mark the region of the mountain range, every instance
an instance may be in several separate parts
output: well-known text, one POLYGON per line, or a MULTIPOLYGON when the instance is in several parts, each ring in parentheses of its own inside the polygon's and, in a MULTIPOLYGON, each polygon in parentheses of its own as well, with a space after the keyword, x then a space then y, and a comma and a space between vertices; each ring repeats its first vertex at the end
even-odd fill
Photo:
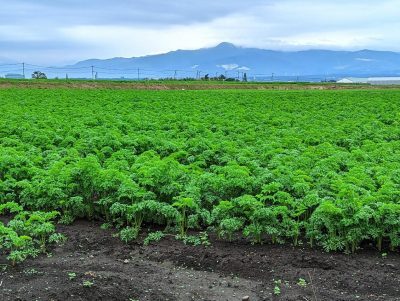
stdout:
MULTIPOLYGON (((265 80, 273 79, 292 80, 296 79, 311 81, 318 81, 329 78, 334 79, 346 77, 400 76, 400 53, 387 51, 362 50, 358 51, 310 50, 300 51, 279 51, 241 47, 225 42, 214 47, 191 50, 177 50, 162 54, 128 58, 119 57, 107 59, 90 59, 66 66, 55 66, 48 68, 41 67, 41 71, 45 72, 49 78, 57 77, 82 78, 125 78, 129 79, 160 78, 199 78, 209 73, 209 77, 223 75, 234 78, 241 77, 246 73, 248 79, 265 80)), ((0 67, 0 76, 5 75, 11 66, 0 67)), ((20 73, 21 66, 13 67, 14 72, 20 73)), ((27 69, 25 73, 29 74, 37 69, 27 69)))
POLYGON ((239 47, 225 42, 214 47, 195 50, 181 50, 173 51, 163 54, 129 58, 93 59, 79 62, 71 67, 82 68, 94 66, 98 76, 110 77, 114 75, 135 77, 139 68, 139 77, 182 77, 197 76, 201 70, 201 75, 209 74, 213 76, 217 74, 226 74, 233 77, 237 74, 246 72, 248 76, 284 76, 400 76, 400 53, 385 51, 374 51, 370 50, 352 51, 310 50, 289 52, 239 47))

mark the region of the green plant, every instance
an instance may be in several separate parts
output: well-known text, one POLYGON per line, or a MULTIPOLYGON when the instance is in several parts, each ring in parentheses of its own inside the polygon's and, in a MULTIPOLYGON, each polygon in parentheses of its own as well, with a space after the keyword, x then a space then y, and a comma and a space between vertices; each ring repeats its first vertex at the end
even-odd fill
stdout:
POLYGON ((252 196, 248 195, 244 195, 231 201, 222 201, 216 206, 212 212, 213 219, 218 225, 217 229, 219 237, 226 237, 230 242, 233 238, 233 235, 244 228, 246 224, 254 213, 259 211, 263 207, 262 203, 252 196))
POLYGON ((84 281, 83 281, 82 285, 87 288, 89 288, 93 286, 94 284, 94 282, 86 280, 84 281))
POLYGON ((144 240, 143 244, 146 246, 150 244, 151 243, 160 241, 161 239, 165 237, 165 234, 163 232, 159 231, 155 232, 153 232, 148 234, 148 235, 144 240))
POLYGON ((126 223, 128 226, 120 231, 120 236, 123 241, 128 242, 137 238, 139 234, 144 221, 153 222, 165 222, 167 227, 172 223, 178 220, 180 214, 170 205, 157 202, 153 200, 148 200, 130 205, 127 205, 119 203, 114 203, 110 209, 111 214, 115 217, 120 215, 122 224, 126 223))
POLYGON ((297 283, 298 286, 302 287, 306 287, 307 285, 307 283, 305 279, 301 278, 300 277, 297 283))
POLYGON ((100 227, 102 228, 100 229, 106 230, 111 228, 113 226, 109 223, 103 223, 100 227))
POLYGON ((226 238, 230 241, 234 240, 233 239, 233 235, 237 232, 240 231, 243 227, 244 223, 243 219, 237 218, 228 218, 221 220, 221 221, 218 226, 218 236, 222 238, 226 238))
POLYGON ((199 238, 201 242, 202 245, 206 247, 210 246, 211 244, 209 240, 209 237, 207 232, 200 232, 199 234, 199 238))
POLYGON ((65 214, 62 216, 61 217, 59 221, 60 224, 69 225, 73 223, 75 218, 71 215, 69 214, 65 214))
POLYGON ((68 238, 64 235, 60 233, 52 233, 48 238, 48 242, 51 244, 63 244, 67 239, 68 238))
POLYGON ((24 269, 23 272, 25 275, 30 276, 34 275, 39 274, 39 270, 38 272, 35 268, 27 268, 29 269, 24 269))
POLYGON ((182 198, 177 198, 177 199, 172 205, 172 206, 177 207, 180 211, 179 224, 180 230, 180 234, 181 236, 185 236, 188 228, 188 218, 189 210, 194 210, 198 207, 197 206, 196 202, 192 198, 180 197, 182 198))
MULTIPOLYGON (((57 235, 53 236, 55 233, 55 227, 52 221, 60 214, 56 211, 48 212, 38 212, 20 212, 14 219, 15 221, 19 221, 23 222, 23 229, 18 229, 21 231, 34 237, 39 243, 42 252, 46 252, 46 244, 49 242, 57 242, 58 243, 57 239, 61 240, 66 238, 62 235, 57 235), (48 241, 50 237, 52 241, 48 241)), ((16 226, 18 227, 22 224, 16 226)))
POLYGON ((12 214, 21 212, 22 210, 23 212, 23 207, 18 204, 14 202, 8 202, 4 204, 1 204, 0 207, 0 215, 3 214, 7 211, 12 214))
POLYGON ((20 249, 15 250, 11 251, 7 257, 7 260, 11 261, 12 266, 14 266, 19 263, 23 262, 25 260, 29 257, 35 257, 37 256, 39 252, 33 248, 24 248, 21 246, 19 246, 20 249))
POLYGON ((69 280, 71 280, 71 281, 75 279, 77 275, 75 272, 69 272, 68 275, 69 280))
POLYGON ((281 294, 281 289, 280 287, 282 282, 280 281, 282 280, 278 280, 274 281, 274 283, 275 284, 273 293, 277 296, 281 294))
POLYGON ((34 246, 34 243, 31 237, 24 235, 20 235, 12 229, 5 226, 0 221, 0 247, 8 253, 7 259, 10 260, 13 266, 23 261, 30 256, 35 257, 38 253, 34 246))
POLYGON ((310 239, 310 245, 313 246, 315 240, 323 246, 324 250, 329 251, 341 250, 345 247, 345 243, 343 237, 341 237, 340 232, 338 226, 343 218, 343 210, 337 207, 332 201, 326 201, 319 206, 312 215, 309 223, 307 226, 307 234, 310 239))
POLYGON ((55 227, 52 221, 54 218, 58 216, 58 212, 33 212, 23 211, 22 207, 13 203, 6 203, 1 209, 4 213, 4 209, 8 209, 12 213, 16 214, 9 222, 6 226, 0 222, 0 248, 7 254, 7 258, 13 266, 23 261, 29 257, 35 257, 40 253, 46 252, 46 245, 54 243, 59 243, 67 239, 63 235, 55 233, 55 227))
POLYGON ((136 228, 132 227, 125 227, 127 228, 123 228, 119 233, 119 236, 122 241, 126 243, 128 243, 136 239, 139 233, 137 232, 140 231, 136 228))
POLYGON ((201 245, 201 241, 199 237, 198 236, 190 235, 185 235, 183 236, 179 234, 178 234, 174 237, 178 240, 181 240, 186 245, 200 246, 201 245))

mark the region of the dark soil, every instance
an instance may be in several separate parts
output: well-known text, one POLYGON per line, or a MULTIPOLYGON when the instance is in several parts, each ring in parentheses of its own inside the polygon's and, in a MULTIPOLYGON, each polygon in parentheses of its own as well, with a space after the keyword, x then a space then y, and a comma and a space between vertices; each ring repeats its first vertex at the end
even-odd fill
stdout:
MULTIPOLYGON (((53 248, 50 256, 44 256, 28 261, 14 268, 0 269, 0 300, 140 300, 162 301, 173 300, 241 300, 245 296, 249 296, 249 301, 264 300, 320 300, 371 300, 400 300, 400 254, 393 252, 384 257, 370 246, 354 255, 329 254, 307 248, 293 248, 289 246, 253 246, 244 240, 231 243, 211 238, 211 247, 195 246, 187 246, 171 237, 146 247, 138 244, 125 245, 116 238, 112 238, 113 230, 101 230, 99 224, 80 221, 71 226, 59 226, 59 231, 67 235, 68 239, 64 246, 53 248), (300 277, 306 281, 305 285, 298 285, 300 277), (275 285, 280 288, 280 294, 274 294, 275 285), (76 273, 74 277, 68 273, 76 273)), ((5 264, 4 255, 0 260, 0 264, 5 264)))

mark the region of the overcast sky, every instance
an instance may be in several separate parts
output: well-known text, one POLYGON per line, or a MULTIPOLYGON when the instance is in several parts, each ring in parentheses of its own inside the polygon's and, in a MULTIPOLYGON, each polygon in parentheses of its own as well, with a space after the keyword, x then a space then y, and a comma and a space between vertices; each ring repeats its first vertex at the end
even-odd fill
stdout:
POLYGON ((0 0, 0 62, 6 60, 23 61, 39 64, 66 64, 89 58, 128 57, 159 53, 179 49, 193 49, 212 46, 224 41, 232 42, 236 45, 279 50, 293 50, 315 48, 357 50, 366 48, 370 49, 400 51, 400 0, 361 1, 351 0, 322 1, 308 0, 240 0, 201 0, 197 1, 183 0, 43 0, 0 0))

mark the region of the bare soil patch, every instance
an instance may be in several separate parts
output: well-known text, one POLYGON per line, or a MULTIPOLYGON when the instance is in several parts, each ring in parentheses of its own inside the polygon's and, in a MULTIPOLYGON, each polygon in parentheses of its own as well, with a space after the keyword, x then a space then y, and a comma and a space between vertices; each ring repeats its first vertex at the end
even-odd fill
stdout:
MULTIPOLYGON (((102 230, 99 223, 79 221, 71 226, 59 226, 59 231, 68 236, 68 241, 62 246, 54 248, 49 256, 44 256, 28 261, 14 268, 10 267, 0 272, 0 300, 147 300, 151 301, 184 300, 241 300, 245 296, 250 296, 250 301, 263 300, 344 300, 400 300, 400 254, 393 253, 383 256, 371 247, 367 246, 354 255, 330 254, 307 248, 293 248, 287 245, 277 246, 268 245, 254 246, 242 239, 231 243, 211 237, 211 247, 187 246, 171 237, 149 246, 138 244, 125 245, 119 239, 112 236, 113 230, 102 230), (280 294, 273 294, 276 284, 280 289, 280 294), (298 284, 301 277, 306 281, 305 285, 298 284)), ((0 256, 0 264, 6 263, 4 256, 0 256)))
POLYGON ((182 81, 170 82, 144 82, 126 81, 122 82, 116 81, 84 81, 74 80, 70 81, 54 80, 41 81, 39 80, 0 80, 0 89, 17 88, 55 89, 63 88, 80 89, 105 89, 128 90, 211 90, 232 89, 265 90, 342 90, 357 89, 361 90, 392 89, 399 89, 400 86, 392 85, 387 86, 383 85, 353 84, 317 83, 239 83, 207 82, 202 81, 194 82, 186 82, 182 81))

